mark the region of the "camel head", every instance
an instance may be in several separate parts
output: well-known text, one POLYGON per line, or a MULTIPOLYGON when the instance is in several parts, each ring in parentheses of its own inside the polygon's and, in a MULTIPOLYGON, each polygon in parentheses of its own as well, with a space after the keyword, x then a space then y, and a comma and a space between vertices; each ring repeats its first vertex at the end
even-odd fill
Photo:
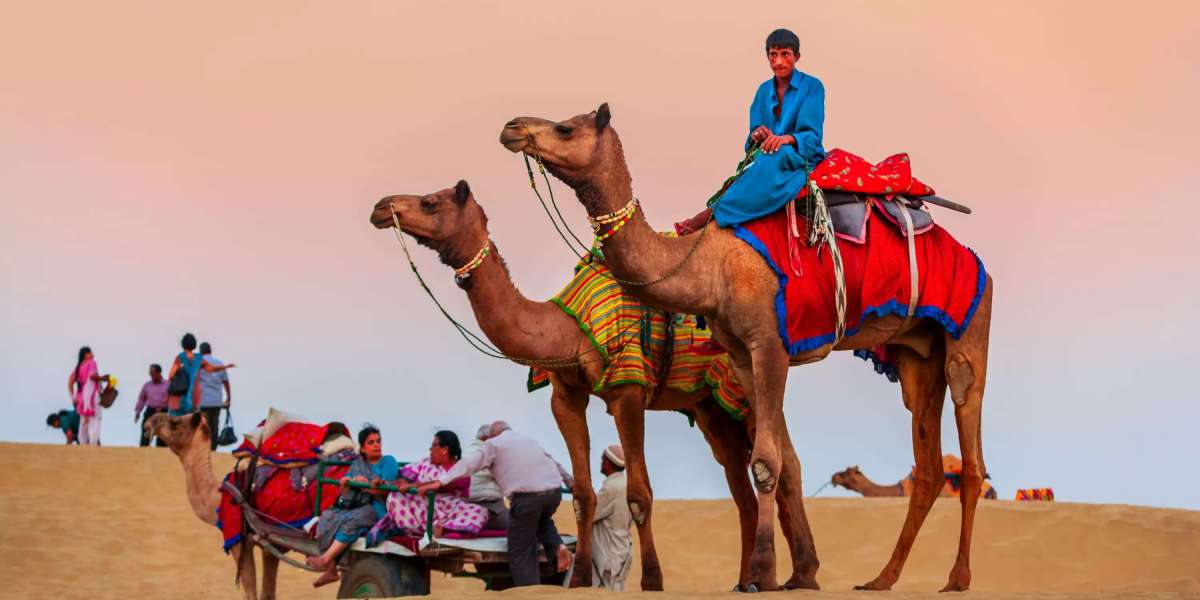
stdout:
POLYGON ((198 413, 175 417, 162 413, 157 413, 144 423, 143 427, 146 432, 154 435, 165 442, 170 449, 177 455, 182 455, 184 451, 196 444, 208 449, 210 445, 211 433, 202 414, 198 413))
POLYGON ((604 102, 596 111, 575 116, 563 121, 552 121, 535 117, 518 117, 505 124, 500 136, 501 145, 513 152, 522 152, 532 157, 539 157, 551 173, 573 188, 591 182, 609 167, 603 159, 614 149, 620 149, 619 139, 609 124, 611 117, 608 105, 604 102))
POLYGON ((830 481, 833 485, 849 489, 857 489, 862 482, 866 479, 860 470, 858 466, 851 466, 846 469, 833 475, 830 481))
POLYGON ((488 241, 487 217, 483 210, 474 199, 468 182, 461 180, 453 187, 422 195, 399 195, 387 196, 376 203, 370 217, 371 223, 380 229, 392 228, 398 220, 401 230, 411 236, 419 243, 436 251, 443 263, 457 269, 472 259, 488 241))

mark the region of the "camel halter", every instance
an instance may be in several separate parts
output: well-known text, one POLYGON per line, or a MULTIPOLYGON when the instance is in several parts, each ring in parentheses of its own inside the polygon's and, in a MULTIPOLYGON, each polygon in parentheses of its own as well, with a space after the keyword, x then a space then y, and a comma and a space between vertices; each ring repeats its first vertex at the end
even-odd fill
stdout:
MULTIPOLYGON (((701 228, 699 235, 682 260, 663 275, 652 280, 642 281, 624 280, 611 273, 605 274, 600 272, 584 260, 584 255, 590 255, 601 262, 605 260, 601 254, 585 244, 576 236, 567 223, 558 206, 534 136, 521 124, 526 134, 525 139, 533 151, 533 156, 539 171, 545 181, 551 205, 557 218, 552 214, 538 187, 529 158, 529 152, 522 152, 530 184, 544 211, 554 227, 569 249, 581 263, 597 274, 610 279, 625 287, 647 287, 664 281, 677 275, 692 257, 702 241, 708 229, 707 222, 701 228), (563 232, 564 228, 583 251, 582 255, 563 232)), ((601 245, 635 216, 640 206, 639 201, 635 198, 619 211, 595 218, 596 221, 608 218, 628 210, 628 214, 620 224, 616 226, 601 238, 597 233, 596 238, 597 245, 601 245)), ((595 221, 589 216, 589 220, 595 232, 595 221)))
MULTIPOLYGON (((471 347, 488 357, 506 360, 529 366, 549 369, 579 366, 593 362, 604 362, 605 358, 598 349, 589 345, 585 350, 564 358, 540 359, 514 357, 504 353, 482 337, 472 331, 453 317, 436 297, 420 273, 404 239, 399 220, 394 208, 389 206, 392 216, 394 233, 419 284, 441 313, 468 343, 471 347), (582 358, 588 354, 597 354, 597 358, 586 360, 582 358)), ((481 265, 490 251, 492 244, 489 238, 487 245, 465 266, 455 270, 455 282, 460 283, 470 277, 471 273, 481 265), (460 271, 466 271, 460 280, 460 271)), ((639 324, 640 320, 629 324, 615 335, 616 339, 621 339, 634 324, 639 324)), ((615 352, 619 352, 637 336, 630 336, 615 352)))

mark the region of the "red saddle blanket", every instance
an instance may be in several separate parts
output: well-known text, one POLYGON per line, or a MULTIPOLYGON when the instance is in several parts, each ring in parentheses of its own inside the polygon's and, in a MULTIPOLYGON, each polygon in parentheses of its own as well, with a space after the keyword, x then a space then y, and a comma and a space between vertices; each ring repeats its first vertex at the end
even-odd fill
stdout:
MULTIPOLYGON (((872 164, 865 159, 839 148, 828 152, 825 159, 811 172, 810 177, 822 190, 841 191, 888 197, 899 194, 912 197, 932 195, 935 191, 912 175, 910 157, 905 153, 895 154, 876 164, 872 164)), ((802 197, 808 188, 803 188, 801 194, 802 197)))
MULTIPOLYGON (((776 299, 779 333, 788 352, 794 355, 834 342, 836 329, 835 284, 833 264, 828 247, 807 247, 803 240, 790 240, 796 254, 789 258, 789 227, 787 210, 782 211, 735 227, 735 234, 762 255, 778 277, 780 289, 776 299)), ((854 335, 867 316, 906 315, 910 296, 910 281, 906 240, 897 229, 886 224, 883 218, 868 219, 866 244, 840 244, 844 268, 847 297, 846 336, 854 335)), ((918 299, 913 317, 935 320, 954 338, 959 338, 969 325, 985 288, 986 274, 982 261, 941 227, 934 225, 929 231, 914 238, 919 279, 918 299)), ((802 216, 797 216, 799 232, 805 232, 807 224, 802 216)), ((882 210, 870 198, 871 210, 882 210)))
MULTIPOLYGON (((310 481, 304 489, 297 490, 292 486, 290 469, 276 469, 259 489, 255 490, 250 501, 254 508, 281 523, 296 527, 305 525, 314 515, 317 488, 316 483, 310 481)), ((222 531, 223 547, 226 552, 243 538, 243 523, 242 506, 235 503, 231 494, 222 489, 218 513, 217 527, 222 531)), ((322 511, 331 507, 338 497, 339 486, 330 484, 323 484, 322 497, 322 511)), ((243 489, 243 477, 247 476, 247 472, 231 472, 225 478, 239 489, 243 489)), ((328 467, 325 473, 326 478, 338 479, 348 470, 348 466, 328 467)))

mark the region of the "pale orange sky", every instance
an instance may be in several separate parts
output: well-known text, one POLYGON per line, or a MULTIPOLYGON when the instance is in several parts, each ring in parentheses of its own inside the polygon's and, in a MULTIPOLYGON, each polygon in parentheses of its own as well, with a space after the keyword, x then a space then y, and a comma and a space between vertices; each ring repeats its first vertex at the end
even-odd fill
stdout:
MULTIPOLYGON (((470 433, 481 422, 504 416, 563 452, 543 394, 525 395, 521 368, 472 354, 420 294, 391 236, 367 225, 368 209, 383 194, 427 192, 469 179, 520 288, 533 298, 549 297, 565 282, 572 260, 531 197, 521 161, 495 142, 503 122, 516 115, 566 117, 610 102, 643 206, 658 227, 694 212, 737 162, 753 87, 768 76, 761 42, 773 27, 788 26, 802 37, 802 69, 823 79, 828 93, 825 143, 877 160, 899 150, 911 153, 918 176, 976 211, 969 217, 938 211, 935 218, 980 254, 997 283, 985 434, 988 464, 1005 496, 1017 487, 1052 484, 1064 499, 1200 507, 1200 483, 1167 490, 1153 483, 1200 450, 1190 434, 1197 417, 1195 295, 1193 176, 1200 158, 1200 123, 1194 107, 1200 88, 1200 5, 1188 2, 904 2, 785 3, 738 9, 727 3, 463 3, 435 7, 411 2, 166 4, 131 3, 0 2, 0 390, 9 409, 0 440, 55 441, 43 415, 65 404, 64 380, 80 344, 94 347, 101 367, 122 379, 121 403, 104 417, 107 444, 135 442, 131 408, 149 361, 168 362, 184 330, 213 341, 217 356, 243 365, 233 376, 238 425, 248 426, 272 404, 324 419, 380 423, 391 452, 410 457, 423 450, 435 425, 470 433)), ((811 489, 848 463, 899 480, 912 461, 900 391, 847 354, 791 372, 786 412, 811 489)), ((660 497, 722 494, 723 481, 698 434, 675 415, 653 415, 649 422, 651 471, 660 497)), ((463 320, 474 322, 448 271, 423 249, 418 257, 437 291, 463 320)), ((595 448, 616 438, 599 404, 592 414, 595 448)), ((587 227, 565 186, 555 188, 580 233, 587 227)), ((947 422, 946 450, 957 445, 947 422)))

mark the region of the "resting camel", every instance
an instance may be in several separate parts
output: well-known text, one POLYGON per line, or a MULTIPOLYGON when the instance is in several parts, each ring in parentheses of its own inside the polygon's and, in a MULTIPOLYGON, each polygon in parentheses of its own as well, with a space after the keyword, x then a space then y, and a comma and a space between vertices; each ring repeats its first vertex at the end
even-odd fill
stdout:
MULTIPOLYGON (((710 320, 717 340, 729 351, 739 379, 752 401, 756 424, 751 469, 759 495, 755 546, 751 563, 752 582, 760 589, 776 588, 773 524, 777 488, 789 480, 779 475, 790 462, 797 474, 800 467, 786 428, 782 408, 788 366, 819 361, 834 350, 870 349, 886 343, 896 353, 904 403, 912 414, 912 431, 917 483, 901 533, 891 557, 877 577, 858 588, 876 590, 890 589, 899 577, 914 540, 941 487, 940 419, 947 385, 951 392, 964 462, 961 529, 957 557, 943 591, 966 590, 970 583, 969 553, 974 516, 984 469, 981 444, 981 408, 985 381, 992 292, 990 276, 970 327, 957 341, 930 321, 889 316, 865 318, 857 332, 831 344, 789 357, 780 339, 774 302, 779 285, 775 274, 755 250, 712 222, 695 234, 671 239, 657 235, 634 200, 631 178, 607 103, 597 110, 559 122, 530 117, 515 118, 503 126, 499 141, 510 151, 539 158, 553 175, 573 189, 590 217, 597 222, 613 222, 630 211, 631 217, 603 243, 606 262, 616 277, 633 282, 654 282, 626 287, 647 305, 664 310, 705 316, 710 320)), ((815 575, 818 564, 806 522, 803 560, 807 561, 805 587, 816 587, 815 575)))
MULTIPOLYGON (((865 497, 905 497, 911 495, 915 484, 915 475, 911 473, 903 479, 892 485, 883 485, 875 483, 862 473, 858 466, 852 466, 833 475, 830 483, 858 493, 865 497)), ((943 471, 945 482, 938 495, 944 497, 955 497, 960 495, 956 480, 952 479, 952 475, 960 474, 961 462, 957 456, 946 454, 943 458, 943 471)), ((994 488, 985 481, 981 485, 981 497, 985 499, 996 499, 997 494, 994 488)))
MULTIPOLYGON (((602 378, 604 365, 575 320, 552 302, 535 302, 523 297, 514 284, 494 242, 490 241, 486 215, 464 180, 453 187, 425 195, 396 195, 383 198, 375 206, 370 220, 379 230, 394 227, 393 213, 402 230, 438 254, 442 262, 460 271, 463 265, 473 264, 482 247, 490 250, 465 279, 459 279, 484 334, 507 356, 538 360, 557 360, 578 356, 574 364, 548 367, 552 387, 551 408, 570 455, 574 480, 573 490, 578 532, 573 585, 591 586, 591 535, 595 504, 589 459, 590 444, 585 412, 591 392, 602 378)), ((749 583, 749 560, 755 528, 755 498, 747 473, 751 443, 744 426, 733 420, 711 399, 707 386, 689 394, 664 386, 657 396, 639 384, 618 384, 598 393, 614 418, 625 454, 628 474, 627 500, 638 528, 643 573, 641 584, 643 590, 662 590, 662 575, 651 532, 652 492, 644 458, 644 410, 690 410, 722 468, 739 513, 743 548, 738 588, 749 583)), ((792 540, 795 536, 791 520, 781 513, 782 524, 792 540)))
MULTIPOLYGON (((215 527, 217 522, 217 511, 220 501, 220 480, 214 476, 211 465, 210 432, 203 415, 199 413, 177 417, 173 417, 160 413, 153 416, 142 425, 146 431, 164 442, 172 452, 178 456, 184 469, 188 499, 193 511, 200 520, 215 527)), ((237 578, 246 600, 273 600, 275 596, 279 559, 265 552, 261 553, 263 571, 261 596, 256 593, 256 572, 252 546, 245 542, 234 546, 229 550, 237 569, 237 578)))

